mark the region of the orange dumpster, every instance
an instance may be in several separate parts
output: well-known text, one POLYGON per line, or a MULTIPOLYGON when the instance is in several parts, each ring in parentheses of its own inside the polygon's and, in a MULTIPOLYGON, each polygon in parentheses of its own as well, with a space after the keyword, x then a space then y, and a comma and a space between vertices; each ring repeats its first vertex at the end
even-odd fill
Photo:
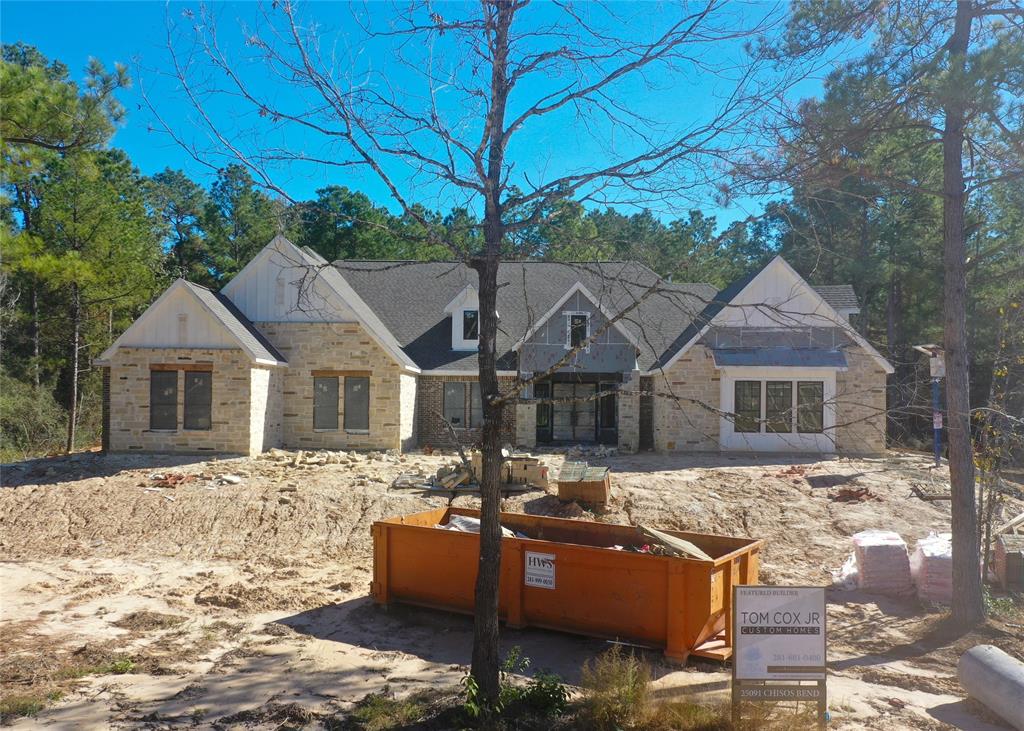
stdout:
MULTIPOLYGON (((501 512, 501 526, 530 537, 503 538, 499 610, 501 619, 514 628, 531 626, 662 647, 667 658, 683 664, 691 654, 721 660, 732 657, 732 586, 757 583, 761 540, 671 531, 663 531, 691 542, 712 558, 701 560, 619 550, 613 546, 638 546, 648 542, 635 527, 501 512)), ((378 605, 399 602, 471 614, 479 550, 479 534, 436 528, 454 516, 479 517, 479 511, 455 508, 441 508, 373 523, 374 569, 371 593, 378 605)))

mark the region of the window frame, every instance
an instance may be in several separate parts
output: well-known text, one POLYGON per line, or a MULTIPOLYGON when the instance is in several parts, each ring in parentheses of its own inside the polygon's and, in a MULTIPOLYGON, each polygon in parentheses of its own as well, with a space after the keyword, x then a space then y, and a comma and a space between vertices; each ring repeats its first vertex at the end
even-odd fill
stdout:
POLYGON ((768 434, 791 434, 795 432, 793 401, 794 395, 794 380, 770 379, 764 379, 763 418, 764 432, 768 434), (779 403, 785 403, 781 410, 770 410, 772 400, 770 394, 772 387, 781 387, 788 397, 779 403), (775 426, 784 423, 787 429, 780 429, 775 426))
POLYGON ((340 377, 336 376, 313 376, 313 432, 329 432, 338 431, 340 426, 339 412, 340 400, 340 377), (318 426, 318 411, 323 408, 329 408, 326 404, 318 406, 318 391, 317 387, 318 381, 333 381, 334 383, 334 393, 333 426, 318 426))
MULTIPOLYGON (((761 433, 762 417, 764 404, 763 391, 764 379, 735 379, 733 389, 733 432, 739 434, 754 434, 761 433), (757 400, 757 414, 753 418, 753 428, 740 428, 741 415, 740 402, 740 385, 757 384, 756 394, 757 400)), ((742 411, 742 418, 749 419, 752 409, 747 408, 742 411)))
POLYGON ((212 415, 213 397, 213 375, 212 370, 184 370, 184 388, 183 411, 182 428, 186 431, 212 431, 213 427, 212 415), (195 408, 192 395, 196 392, 190 389, 189 379, 204 377, 208 380, 208 426, 190 426, 190 403, 195 408))
POLYGON ((350 376, 346 375, 342 386, 344 389, 344 402, 342 422, 345 433, 366 434, 370 434, 371 389, 370 376, 350 376), (350 403, 354 400, 350 398, 349 385, 351 382, 355 386, 357 381, 361 381, 365 382, 365 426, 355 425, 350 425, 349 418, 352 413, 352 409, 350 409, 350 403))
POLYGON ((466 411, 466 393, 465 382, 461 381, 444 381, 442 388, 442 419, 456 429, 465 429, 466 411), (458 391, 460 402, 457 415, 454 411, 454 403, 451 408, 448 403, 449 399, 449 389, 453 396, 458 391), (451 411, 451 416, 456 416, 459 420, 457 424, 449 415, 451 411))
POLYGON ((149 423, 149 431, 166 433, 177 432, 179 427, 178 414, 178 397, 179 393, 178 370, 162 369, 150 369, 150 378, 149 423), (154 377, 166 378, 165 374, 169 374, 173 379, 173 396, 170 401, 158 403, 154 400, 154 377), (169 406, 173 409, 173 426, 154 426, 154 415, 158 406, 165 408, 169 406))
POLYGON ((796 433, 801 434, 823 434, 825 430, 825 421, 824 417, 825 413, 824 382, 815 380, 796 380, 796 391, 795 395, 796 401, 796 433), (803 386, 817 386, 820 390, 820 399, 817 403, 817 419, 819 425, 817 429, 809 430, 801 428, 801 418, 806 410, 800 399, 800 391, 803 386))
POLYGON ((480 321, 478 309, 464 309, 462 312, 462 340, 466 343, 479 341, 479 331, 480 321), (473 316, 473 328, 467 335, 467 317, 471 312, 473 316))
MULTIPOLYGON (((591 313, 583 311, 568 311, 564 313, 566 318, 566 334, 565 349, 570 350, 579 346, 573 343, 573 322, 575 318, 582 318, 584 333, 580 343, 587 341, 591 335, 591 313)), ((582 350, 588 353, 591 351, 589 342, 582 350)))
POLYGON ((468 406, 469 410, 468 415, 467 428, 472 429, 478 429, 483 427, 483 416, 482 399, 479 380, 474 382, 468 382, 468 406))

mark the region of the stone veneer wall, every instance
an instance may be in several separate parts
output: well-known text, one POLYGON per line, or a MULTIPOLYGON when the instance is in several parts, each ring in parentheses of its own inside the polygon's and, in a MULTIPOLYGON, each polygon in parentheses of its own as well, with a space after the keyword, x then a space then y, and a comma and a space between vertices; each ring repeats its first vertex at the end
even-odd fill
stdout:
MULTIPOLYGON (((416 420, 417 440, 420 446, 430 446, 451 448, 455 446, 448 428, 442 416, 443 410, 443 383, 452 381, 475 382, 479 379, 475 376, 436 376, 422 375, 418 378, 416 402, 416 420)), ((516 407, 508 406, 503 413, 503 421, 501 430, 503 443, 516 443, 516 407)), ((481 429, 466 429, 458 430, 463 446, 470 446, 478 443, 481 437, 481 429)), ((498 376, 499 386, 503 391, 517 382, 515 376, 498 376)))
POLYGON ((515 404, 515 439, 514 443, 517 448, 532 449, 536 447, 536 433, 537 403, 523 402, 515 404))
POLYGON ((652 379, 655 394, 653 398, 653 425, 655 450, 660 452, 681 451, 706 451, 719 449, 719 414, 715 410, 719 408, 720 396, 720 377, 710 352, 704 345, 696 344, 663 373, 655 374, 652 379), (678 401, 665 395, 666 393, 678 397, 678 401))
POLYGON ((886 393, 887 375, 875 359, 861 349, 857 348, 846 351, 848 370, 837 372, 836 387, 836 451, 847 454, 880 454, 886 451, 886 416, 887 402, 886 393))
POLYGON ((636 453, 639 449, 640 417, 640 379, 638 371, 634 371, 623 378, 618 395, 618 414, 617 418, 618 448, 621 453, 636 453))
POLYGON ((403 440, 401 367, 358 323, 325 323, 267 322, 255 324, 282 354, 289 364, 283 375, 282 396, 282 442, 284 447, 307 449, 401 449, 403 440), (313 431, 313 370, 370 372, 369 433, 347 432, 344 428, 344 382, 339 381, 339 429, 329 431, 313 431))
POLYGON ((254 367, 251 371, 251 384, 250 421, 251 425, 250 442, 250 454, 258 454, 268 449, 282 445, 282 427, 283 413, 282 390, 284 372, 282 368, 254 367))
POLYGON ((122 348, 118 349, 110 365, 110 408, 109 448, 113 451, 166 451, 250 454, 252 368, 250 358, 240 349, 122 348), (212 428, 208 430, 183 430, 184 402, 184 379, 182 370, 178 370, 178 428, 175 432, 150 431, 149 403, 150 399, 150 365, 179 365, 212 364, 212 428))
POLYGON ((401 450, 407 451, 417 447, 416 435, 416 414, 417 380, 416 376, 403 372, 400 376, 400 428, 401 450))

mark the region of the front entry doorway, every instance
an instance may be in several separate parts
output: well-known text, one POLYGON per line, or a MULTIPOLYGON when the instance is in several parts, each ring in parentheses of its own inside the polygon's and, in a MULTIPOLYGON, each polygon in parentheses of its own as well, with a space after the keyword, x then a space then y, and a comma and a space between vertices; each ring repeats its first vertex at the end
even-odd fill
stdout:
POLYGON ((541 443, 594 443, 617 444, 617 398, 614 391, 618 388, 618 374, 601 378, 593 376, 556 377, 551 381, 536 384, 534 394, 537 399, 552 399, 553 403, 539 403, 537 409, 537 440, 541 443), (610 394, 597 399, 598 392, 610 394))
POLYGON ((552 403, 553 440, 573 442, 596 442, 596 402, 597 384, 589 383, 554 383, 552 389, 553 399, 573 399, 569 403, 552 403))

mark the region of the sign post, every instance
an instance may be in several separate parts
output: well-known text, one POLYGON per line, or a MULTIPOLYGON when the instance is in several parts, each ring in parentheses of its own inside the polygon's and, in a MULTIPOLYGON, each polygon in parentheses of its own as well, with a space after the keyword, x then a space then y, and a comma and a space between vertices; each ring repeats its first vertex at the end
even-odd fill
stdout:
POLYGON ((732 698, 734 729, 742 728, 742 702, 815 701, 817 706, 817 727, 824 730, 827 707, 826 678, 826 616, 824 587, 750 586, 734 586, 733 595, 733 640, 734 644, 732 698))
POLYGON ((941 382, 945 375, 945 365, 943 348, 934 344, 914 346, 916 350, 929 356, 929 364, 933 418, 933 439, 934 461, 935 466, 939 468, 941 461, 941 452, 943 421, 940 399, 941 382))

